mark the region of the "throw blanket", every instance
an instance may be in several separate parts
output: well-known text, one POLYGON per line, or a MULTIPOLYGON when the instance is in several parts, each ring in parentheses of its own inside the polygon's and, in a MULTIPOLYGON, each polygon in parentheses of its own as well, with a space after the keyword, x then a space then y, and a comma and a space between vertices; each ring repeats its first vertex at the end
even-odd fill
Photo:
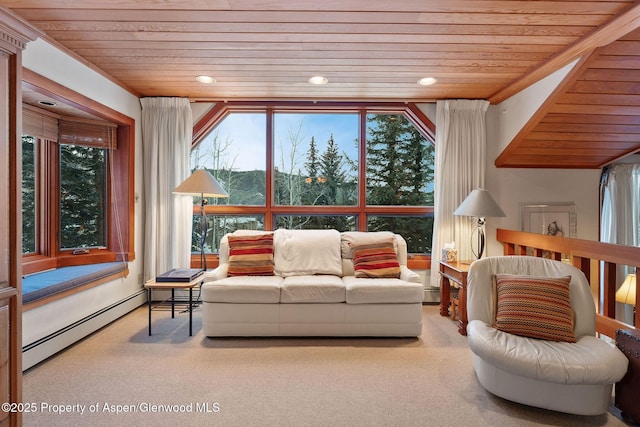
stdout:
POLYGON ((274 272, 282 277, 302 275, 324 274, 342 276, 342 268, 340 244, 341 240, 340 233, 336 230, 291 230, 279 229, 274 232, 274 272))

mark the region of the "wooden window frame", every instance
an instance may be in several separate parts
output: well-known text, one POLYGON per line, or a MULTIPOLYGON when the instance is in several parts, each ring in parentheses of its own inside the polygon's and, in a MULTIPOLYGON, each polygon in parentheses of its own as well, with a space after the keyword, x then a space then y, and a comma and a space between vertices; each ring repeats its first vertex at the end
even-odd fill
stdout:
MULTIPOLYGON (((310 113, 326 113, 351 112, 359 114, 359 132, 361 140, 359 158, 366 159, 366 114, 403 114, 431 143, 435 143, 435 126, 414 103, 397 103, 375 102, 371 103, 349 102, 307 102, 287 101, 259 102, 228 101, 217 103, 194 125, 192 147, 194 147, 222 121, 229 113, 245 113, 258 112, 267 114, 266 135, 266 165, 273 165, 273 114, 283 112, 310 113)), ((357 230, 366 231, 368 215, 397 215, 420 216, 434 213, 433 207, 415 206, 380 206, 366 205, 364 197, 359 197, 357 205, 351 206, 286 206, 273 204, 273 166, 266 168, 266 200, 264 206, 214 205, 207 205, 204 212, 208 215, 264 215, 266 231, 274 228, 274 215, 306 215, 310 214, 331 215, 353 215, 357 217, 357 230)), ((431 254, 409 254, 408 267, 415 269, 431 269, 431 254)), ((358 192, 362 195, 366 194, 366 168, 359 164, 358 192)), ((218 266, 218 258, 216 254, 207 254, 207 266, 218 266)), ((200 255, 191 255, 191 265, 197 268, 200 264, 200 255)), ((200 206, 194 206, 194 215, 201 215, 200 206)))
POLYGON ((135 149, 135 120, 129 117, 33 72, 23 68, 23 86, 43 94, 59 102, 67 104, 117 125, 117 135, 118 147, 107 154, 112 157, 108 166, 109 171, 107 192, 109 199, 107 213, 107 243, 105 248, 90 248, 86 253, 74 255, 72 250, 60 250, 58 246, 59 210, 57 193, 59 186, 59 155, 57 143, 44 141, 43 165, 38 171, 44 175, 39 181, 39 201, 45 202, 39 212, 41 216, 40 227, 38 231, 39 253, 24 255, 22 259, 23 275, 59 267, 121 261, 131 261, 135 259, 134 245, 135 149), (112 204, 111 193, 114 195, 112 204))

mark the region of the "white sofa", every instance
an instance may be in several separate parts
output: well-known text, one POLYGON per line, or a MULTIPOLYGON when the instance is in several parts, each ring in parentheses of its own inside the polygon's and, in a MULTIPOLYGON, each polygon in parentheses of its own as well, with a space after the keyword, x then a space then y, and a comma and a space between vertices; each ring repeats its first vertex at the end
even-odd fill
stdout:
POLYGON ((487 258, 476 261, 469 267, 467 292, 468 342, 473 354, 473 366, 479 381, 489 392, 509 400, 537 407, 581 415, 594 415, 606 413, 611 403, 612 385, 623 377, 627 370, 628 359, 614 346, 595 336, 595 306, 589 285, 583 273, 571 265, 559 261, 527 256, 504 256, 487 258), (508 333, 495 328, 497 299, 494 278, 495 274, 510 274, 543 277, 571 276, 569 287, 569 300, 573 314, 575 343, 533 338, 508 333))
MULTIPOLYGON (((388 232, 339 232, 335 230, 278 230, 273 233, 274 276, 228 276, 229 262, 229 234, 222 237, 220 245, 219 266, 208 273, 202 288, 202 326, 204 335, 210 337, 235 336, 378 336, 415 337, 421 335, 423 288, 419 275, 406 267, 407 251, 405 240, 399 235, 388 232), (371 241, 384 238, 392 238, 400 269, 400 278, 356 278, 349 242, 371 241)), ((244 231, 233 234, 251 233, 244 231)))

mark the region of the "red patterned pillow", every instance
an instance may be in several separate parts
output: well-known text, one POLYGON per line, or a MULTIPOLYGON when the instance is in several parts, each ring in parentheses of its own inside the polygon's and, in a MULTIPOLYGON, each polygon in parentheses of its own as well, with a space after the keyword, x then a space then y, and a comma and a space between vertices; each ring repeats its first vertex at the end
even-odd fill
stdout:
POLYGON ((400 278, 400 268, 396 253, 393 246, 393 238, 371 242, 363 243, 358 243, 350 242, 349 245, 353 254, 353 258, 355 277, 364 278, 400 278))
POLYGON ((570 304, 569 291, 570 276, 552 278, 502 274, 496 274, 497 296, 497 309, 494 327, 499 330, 513 334, 535 338, 557 341, 576 342, 573 320, 573 312, 570 304))
POLYGON ((228 276, 263 276, 274 275, 273 252, 273 233, 267 233, 255 235, 228 235, 229 249, 229 259, 228 276))

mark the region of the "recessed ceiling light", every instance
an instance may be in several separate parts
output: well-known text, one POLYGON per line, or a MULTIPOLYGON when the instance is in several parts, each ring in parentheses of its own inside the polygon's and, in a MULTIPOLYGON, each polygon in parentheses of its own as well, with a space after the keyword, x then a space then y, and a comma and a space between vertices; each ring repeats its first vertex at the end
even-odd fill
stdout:
POLYGON ((437 81, 435 78, 431 77, 426 77, 417 81, 418 84, 423 86, 427 86, 435 84, 437 81))
POLYGON ((328 79, 326 77, 322 76, 314 76, 309 79, 308 82, 315 85, 323 85, 328 83, 328 79))
POLYGON ((216 81, 216 79, 210 76, 204 75, 199 75, 194 78, 199 82, 208 84, 213 83, 217 82, 216 81))
POLYGON ((39 105, 40 104, 46 106, 56 106, 56 103, 52 101, 44 100, 39 100, 41 101, 37 101, 39 105))

